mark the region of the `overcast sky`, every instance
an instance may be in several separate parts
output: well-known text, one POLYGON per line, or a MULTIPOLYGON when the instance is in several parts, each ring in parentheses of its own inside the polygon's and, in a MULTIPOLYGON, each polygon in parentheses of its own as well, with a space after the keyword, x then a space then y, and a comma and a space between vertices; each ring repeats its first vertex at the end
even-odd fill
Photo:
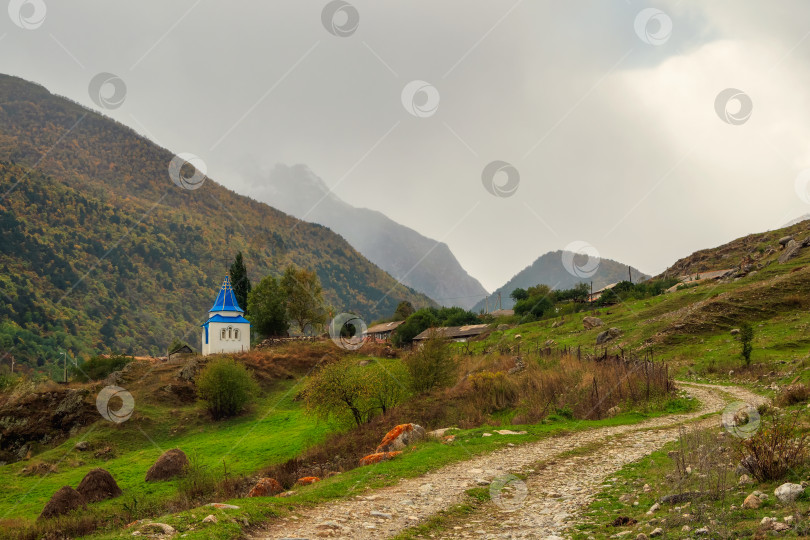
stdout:
POLYGON ((320 1, 99 1, 11 0, 8 17, 0 17, 0 71, 40 83, 52 91, 99 110, 174 151, 200 155, 213 179, 246 195, 276 163, 307 165, 348 203, 378 210, 426 235, 447 243, 465 268, 491 291, 542 254, 577 242, 590 244, 601 254, 655 274, 697 249, 715 246, 748 233, 775 228, 810 210, 810 194, 800 173, 810 166, 810 3, 803 1, 702 1, 698 2, 578 1, 353 1, 344 5, 320 1), (88 90, 91 79, 101 72, 113 73, 127 85, 123 101, 96 105, 88 90), (503 161, 519 183, 513 192, 505 171, 496 176, 491 191, 484 187, 481 174, 492 161, 503 161))

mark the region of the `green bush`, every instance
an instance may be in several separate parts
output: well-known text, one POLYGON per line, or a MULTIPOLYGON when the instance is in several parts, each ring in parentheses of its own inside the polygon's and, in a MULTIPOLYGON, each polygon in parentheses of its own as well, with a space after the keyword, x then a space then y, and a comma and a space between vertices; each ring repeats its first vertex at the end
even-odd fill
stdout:
POLYGON ((122 369, 134 359, 125 355, 114 355, 105 356, 94 356, 79 366, 76 370, 74 377, 77 381, 86 382, 92 380, 100 380, 105 378, 112 373, 122 369))
POLYGON ((404 361, 410 375, 412 390, 417 393, 424 393, 436 388, 447 387, 456 382, 456 366, 448 344, 441 338, 433 336, 425 340, 418 350, 406 357, 404 361))
POLYGON ((201 371, 197 381, 197 393, 200 398, 207 402, 208 409, 214 418, 218 419, 233 416, 243 411, 253 400, 259 388, 251 373, 242 365, 237 363, 231 358, 220 358, 212 361, 201 371))

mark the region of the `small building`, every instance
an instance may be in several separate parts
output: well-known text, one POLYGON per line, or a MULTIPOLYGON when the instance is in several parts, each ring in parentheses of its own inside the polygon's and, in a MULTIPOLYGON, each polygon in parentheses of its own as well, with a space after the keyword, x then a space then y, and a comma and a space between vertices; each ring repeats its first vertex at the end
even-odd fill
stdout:
POLYGON ((589 294, 587 301, 590 302, 594 302, 600 299, 603 293, 608 290, 614 288, 618 283, 618 282, 607 285, 600 289, 589 294))
POLYGON ((244 310, 239 306, 234 294, 230 279, 226 275, 214 304, 210 310, 208 319, 202 326, 202 355, 241 352, 250 350, 250 322, 243 316, 244 310))
POLYGON ((378 342, 385 342, 389 341, 394 330, 405 322, 403 321, 395 321, 393 322, 383 323, 367 328, 363 336, 367 340, 378 342))
POLYGON ((489 324, 477 324, 475 325, 469 325, 453 327, 444 327, 430 328, 420 333, 414 338, 414 342, 418 343, 426 340, 434 335, 441 338, 451 340, 457 342, 466 342, 473 338, 482 334, 488 330, 489 324))
POLYGON ((183 344, 175 349, 168 352, 167 357, 167 361, 178 360, 194 354, 194 350, 189 346, 187 344, 183 344))
POLYGON ((512 309, 498 309, 488 313, 488 315, 490 315, 494 317, 503 317, 510 316, 514 315, 514 310, 512 309))

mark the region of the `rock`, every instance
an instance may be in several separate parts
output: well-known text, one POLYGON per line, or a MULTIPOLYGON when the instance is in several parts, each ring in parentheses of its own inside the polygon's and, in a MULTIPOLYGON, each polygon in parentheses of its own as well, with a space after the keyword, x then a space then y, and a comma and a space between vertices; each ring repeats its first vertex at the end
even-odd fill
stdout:
POLYGON ((656 502, 651 507, 647 512, 647 515, 651 515, 653 514, 660 509, 660 504, 656 502))
POLYGON ((547 347, 551 347, 556 345, 556 341, 552 339, 549 339, 544 342, 544 346, 547 347))
POLYGON ((317 525, 317 528, 330 529, 336 530, 341 528, 340 524, 334 521, 325 521, 317 525))
POLYGON ((492 433, 488 433, 486 432, 482 434, 482 437, 491 437, 492 435, 492 433))
POLYGON ((371 511, 370 514, 371 516, 380 518, 385 519, 391 519, 393 516, 389 513, 385 513, 377 511, 371 511))
POLYGON ((162 454, 149 470, 147 471, 145 479, 146 482, 167 480, 183 474, 189 465, 189 462, 185 454, 179 449, 171 449, 162 454))
POLYGON ((614 339, 622 334, 621 329, 614 327, 602 332, 597 335, 596 342, 597 345, 603 344, 614 339))
POLYGON ((779 245, 783 247, 791 241, 794 240, 794 236, 790 235, 780 238, 778 242, 780 244, 779 245))
POLYGON ((447 434, 446 432, 452 429, 458 429, 453 427, 449 427, 445 428, 442 428, 431 431, 426 434, 429 437, 439 439, 443 439, 447 434))
POLYGON ((647 535, 643 533, 639 533, 636 537, 636 540, 647 540, 648 538, 648 536, 647 535))
POLYGON ((556 322, 552 323, 551 328, 557 328, 563 325, 564 323, 564 321, 560 320, 558 321, 554 321, 556 322))
POLYGON ((786 523, 792 523, 794 520, 794 516, 790 515, 783 517, 783 521, 786 523))
POLYGON ((86 441, 79 441, 74 445, 74 449, 78 451, 85 451, 89 450, 89 443, 86 441))
POLYGON ((257 497, 272 496, 285 491, 278 481, 272 478, 267 478, 267 477, 259 480, 249 492, 247 497, 257 497))
POLYGON ((801 485, 792 483, 784 483, 775 489, 774 494, 782 503, 788 504, 793 503, 796 499, 804 490, 801 485))
POLYGON ((778 258, 778 262, 783 264, 787 262, 796 256, 802 247, 802 245, 794 240, 790 240, 786 245, 782 253, 778 258))
POLYGON ((216 516, 212 514, 209 514, 209 515, 204 518, 203 518, 202 522, 205 523, 218 523, 218 520, 216 516))
POLYGON ((775 520, 772 518, 767 516, 762 518, 760 522, 760 527, 765 530, 770 530, 775 520))
POLYGON ((79 508, 86 509, 86 502, 84 498, 80 493, 69 486, 64 486, 56 491, 43 509, 38 519, 45 519, 62 515, 67 514, 79 508))
POLYGON ((285 497, 283 498, 289 497, 295 495, 296 492, 293 490, 289 490, 291 491, 286 491, 280 494, 279 493, 279 497, 285 497))
POLYGON ((174 535, 177 531, 171 526, 167 524, 156 522, 151 522, 143 525, 137 532, 156 533, 167 535, 174 535))
POLYGON ((742 474, 738 480, 738 484, 743 485, 745 485, 753 483, 753 482, 749 475, 745 474, 742 474))
POLYGON ((730 334, 733 335, 737 335, 740 333, 740 329, 738 328, 733 328, 735 329, 731 329, 730 334))
POLYGON ((219 509, 237 509, 241 508, 239 506, 223 503, 209 503, 204 506, 206 506, 211 507, 219 509))
POLYGON ((521 431, 517 432, 510 430, 495 430, 495 433, 497 433, 501 435, 524 435, 528 433, 525 431, 521 431))
POLYGON ((642 489, 643 492, 645 493, 649 493, 652 489, 649 484, 647 484, 645 483, 642 489))
POLYGON ((759 497, 752 493, 747 496, 743 502, 742 508, 749 509, 758 509, 761 505, 761 501, 759 497))
POLYGON ((684 525, 681 530, 685 532, 689 532, 691 529, 689 525, 684 525))
POLYGON ((402 453, 401 451, 396 451, 392 452, 379 452, 365 456, 360 460, 359 465, 364 466, 370 465, 391 459, 402 453))
POLYGON ((654 537, 662 536, 664 531, 663 532, 663 528, 659 527, 653 530, 649 535, 651 538, 654 537))
POLYGON ((96 502, 117 497, 121 495, 122 491, 110 473, 102 468, 95 468, 88 472, 81 481, 76 489, 87 502, 96 502))
POLYGON ((611 417, 615 416, 621 412, 621 407, 617 405, 610 408, 606 411, 606 416, 611 417))
POLYGON ((407 446, 424 438, 426 434, 424 428, 416 424, 410 423, 396 426, 386 434, 377 448, 375 453, 382 453, 387 452, 400 451, 407 446))
POLYGON ((771 525, 771 529, 774 531, 778 532, 782 532, 790 529, 792 527, 791 526, 785 523, 777 522, 773 521, 771 525))
POLYGON ((496 328, 497 331, 503 331, 508 329, 509 327, 509 325, 505 324, 499 324, 496 328))
POLYGON ((703 535, 707 535, 709 534, 709 530, 705 527, 700 527, 702 528, 699 528, 694 531, 695 535, 701 536, 703 535))
POLYGON ((304 486, 313 484, 320 481, 320 477, 311 476, 307 476, 309 477, 303 477, 298 479, 296 483, 296 485, 300 486, 304 486))
POLYGON ((596 317, 587 316, 583 318, 583 323, 585 330, 589 330, 593 328, 601 326, 604 324, 602 320, 596 317))

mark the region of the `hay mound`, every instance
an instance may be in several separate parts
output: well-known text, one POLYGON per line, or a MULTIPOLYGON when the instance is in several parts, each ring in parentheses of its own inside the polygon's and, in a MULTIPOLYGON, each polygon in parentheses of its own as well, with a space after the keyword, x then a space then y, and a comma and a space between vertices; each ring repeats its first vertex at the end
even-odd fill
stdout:
POLYGON ((189 465, 188 457, 179 449, 171 449, 162 454, 149 470, 147 471, 145 479, 147 482, 165 480, 170 479, 183 474, 189 465))
POLYGON ((261 478, 249 492, 248 497, 253 497, 272 496, 284 491, 278 481, 272 478, 261 478))
POLYGON ((54 494, 43 509, 38 519, 45 519, 62 515, 67 514, 78 508, 86 509, 86 502, 81 494, 69 486, 64 486, 54 493, 54 494))
POLYGON ((88 502, 96 502, 117 497, 121 495, 122 491, 110 473, 102 468, 95 468, 88 472, 78 485, 77 490, 84 498, 88 502))

